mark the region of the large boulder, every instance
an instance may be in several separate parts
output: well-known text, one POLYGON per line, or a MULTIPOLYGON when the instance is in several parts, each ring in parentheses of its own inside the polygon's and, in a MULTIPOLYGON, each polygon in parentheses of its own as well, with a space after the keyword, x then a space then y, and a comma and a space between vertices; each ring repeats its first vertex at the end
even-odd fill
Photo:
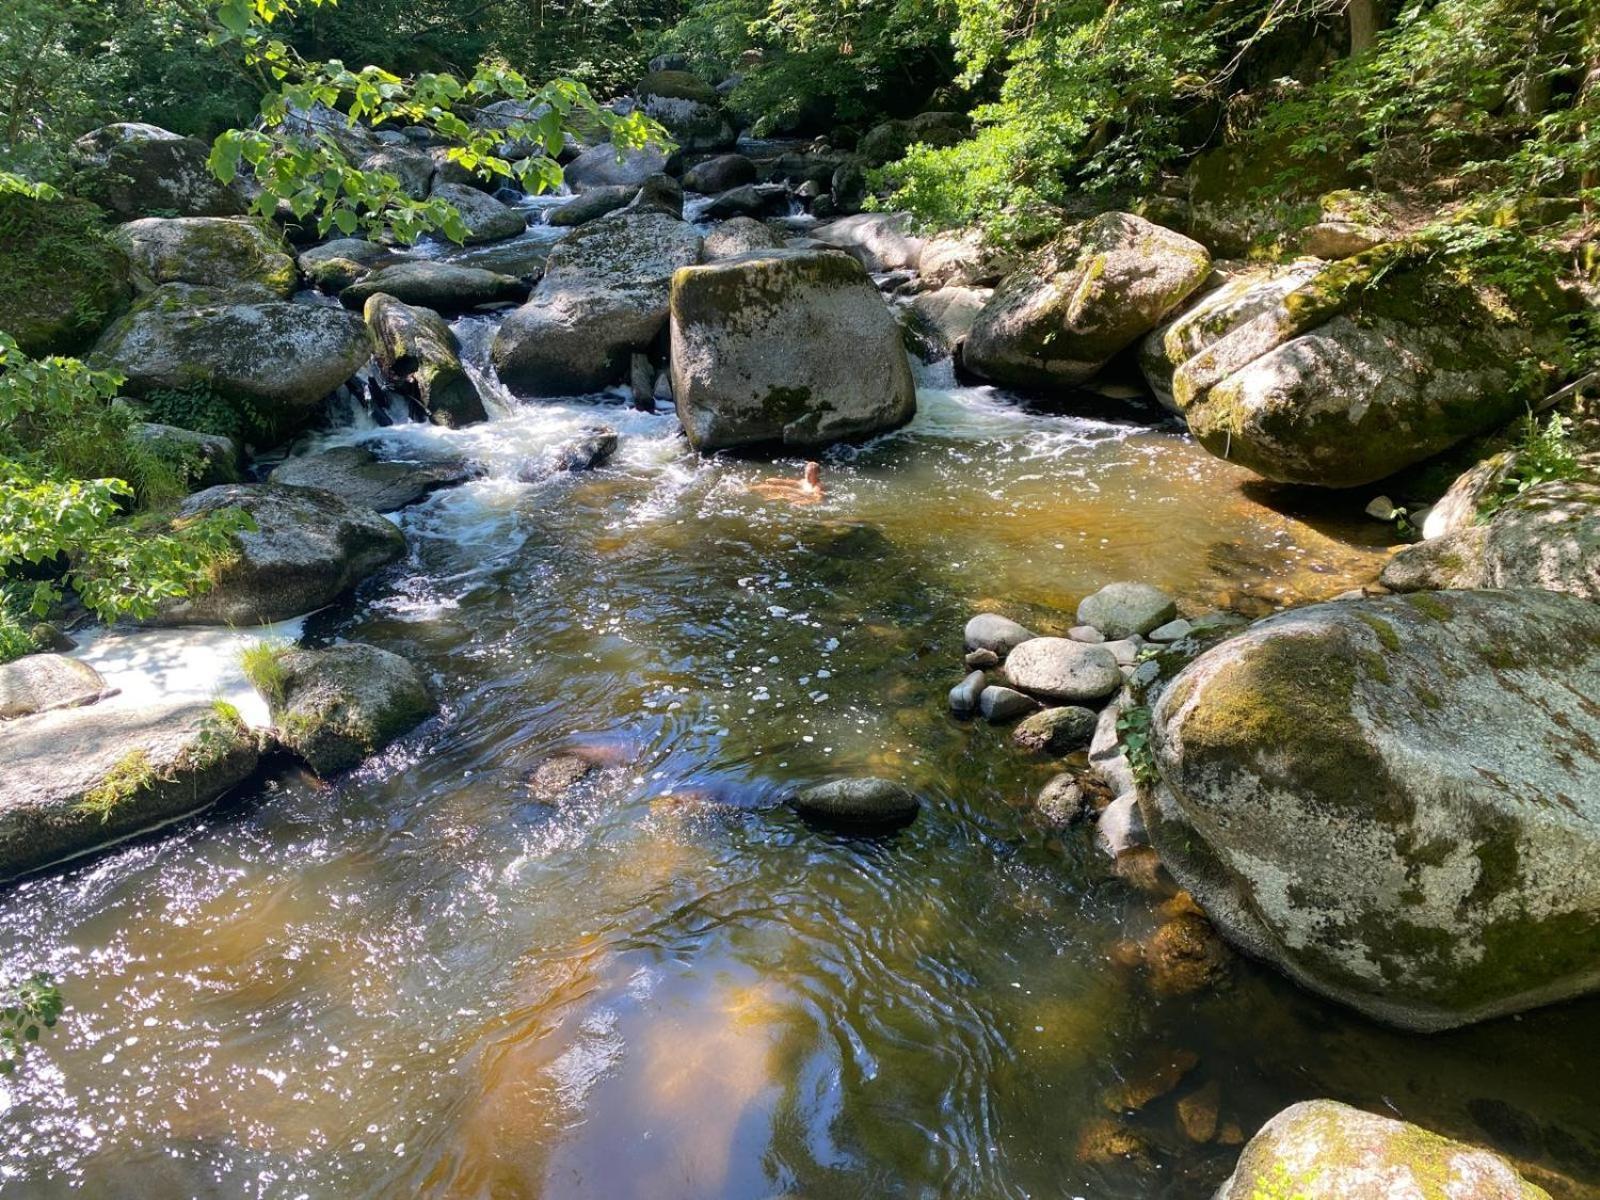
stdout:
POLYGON ((368 361, 371 350, 360 318, 339 308, 265 299, 258 302, 237 302, 233 297, 179 284, 167 284, 152 290, 103 333, 90 356, 95 365, 123 373, 129 395, 137 397, 158 389, 180 389, 201 383, 225 399, 244 402, 264 426, 281 433, 305 421, 324 397, 340 386, 368 361))
POLYGON ((980 314, 963 347, 963 364, 978 374, 1000 383, 1037 388, 1080 385, 1096 375, 1110 359, 1158 325, 1204 283, 1211 271, 1210 255, 1197 242, 1131 214, 1110 212, 1087 221, 1040 252, 1028 265, 1004 279, 980 314))
POLYGON ((1407 547, 1386 564, 1379 581, 1395 592, 1448 588, 1538 588, 1575 595, 1592 601, 1600 600, 1600 484, 1572 481, 1552 481, 1536 486, 1501 506, 1485 524, 1464 524, 1451 533, 1407 547))
POLYGON ((277 484, 328 491, 358 507, 382 513, 406 507, 438 489, 463 482, 470 473, 465 464, 452 461, 424 462, 379 460, 371 450, 360 446, 344 446, 289 458, 271 472, 270 481, 277 484))
POLYGON ((587 149, 563 168, 564 181, 574 192, 581 193, 597 187, 625 185, 639 188, 647 178, 665 170, 669 156, 656 146, 622 150, 607 142, 587 149))
POLYGON ((244 627, 259 626, 311 611, 332 602, 374 572, 406 555, 407 541, 397 526, 372 510, 356 506, 327 491, 275 484, 218 486, 190 496, 179 508, 178 520, 226 509, 241 509, 254 520, 256 531, 234 534, 237 554, 216 569, 211 589, 194 597, 164 603, 148 625, 226 624, 244 627))
POLYGON ((74 353, 93 339, 109 318, 121 309, 134 293, 127 257, 105 232, 102 211, 89 203, 71 198, 43 200, 15 193, 0 194, 0 259, 7 265, 0 277, 0 329, 12 335, 23 352, 33 356, 74 353))
POLYGON ((363 314, 377 359, 389 383, 418 402, 434 424, 454 428, 484 420, 487 416, 479 392, 460 360, 458 342, 453 332, 437 313, 427 308, 413 307, 380 292, 367 299, 363 314))
POLYGON ((1159 783, 1142 796, 1146 824, 1166 866, 1231 941, 1313 990, 1380 1020, 1413 1030, 1445 1029, 1586 993, 1600 986, 1600 707, 1600 607, 1578 598, 1540 591, 1457 591, 1320 604, 1270 617, 1200 656, 1162 693, 1151 720, 1159 783))
POLYGON ((85 708, 66 708, 0 724, 0 828, 0 881, 33 872, 164 825, 207 806, 251 775, 259 758, 255 738, 232 713, 202 703, 155 707, 112 702, 85 708))
POLYGON ((703 258, 708 262, 723 260, 756 251, 782 249, 785 243, 782 236, 762 221, 751 217, 734 217, 715 226, 705 237, 703 258))
POLYGON ((412 200, 428 199, 436 169, 435 161, 428 151, 408 146, 385 146, 360 160, 359 169, 365 172, 375 172, 392 176, 397 186, 397 190, 412 200))
POLYGON ((238 283, 259 285, 280 298, 287 298, 297 289, 298 273, 295 260, 286 252, 279 238, 254 220, 242 218, 192 217, 184 218, 145 218, 120 225, 111 236, 128 256, 138 283, 144 288, 167 283, 183 283, 201 286, 220 286, 238 283))
POLYGON ((869 272, 882 272, 918 268, 926 242, 911 233, 911 217, 905 213, 871 213, 846 217, 816 227, 809 232, 815 240, 846 251, 859 259, 869 272))
POLYGON ((1213 1200, 1257 1200, 1264 1197, 1293 1197, 1297 1200, 1471 1200, 1550 1200, 1547 1192, 1522 1178, 1507 1159, 1488 1149, 1454 1141, 1411 1124, 1327 1100, 1301 1101, 1276 1115, 1246 1144, 1233 1174, 1216 1193, 1213 1200))
POLYGON ((527 219, 525 214, 502 203, 493 197, 475 188, 459 184, 441 183, 433 189, 430 199, 445 201, 457 210, 467 230, 465 243, 469 245, 500 240, 518 235, 527 228, 527 219))
POLYGON ((1171 394, 1196 437, 1209 450, 1275 481, 1350 488, 1376 481, 1466 438, 1504 424, 1544 389, 1541 378, 1518 365, 1539 356, 1555 322, 1555 302, 1531 290, 1516 303, 1458 277, 1460 264, 1393 243, 1317 270, 1308 277, 1277 275, 1258 285, 1269 292, 1258 300, 1249 290, 1234 299, 1234 313, 1198 338, 1201 347, 1175 369, 1171 394))
POLYGON ((716 194, 756 182, 758 175, 757 167, 751 159, 741 154, 722 154, 699 163, 684 173, 683 184, 687 190, 705 194, 716 194))
POLYGON ((575 229, 552 250, 544 275, 528 302, 507 317, 496 336, 492 353, 500 378, 510 387, 530 395, 590 394, 624 379, 634 353, 648 350, 666 324, 670 283, 674 270, 700 261, 701 237, 691 226, 660 213, 615 213, 575 229))
POLYGON ((388 651, 360 643, 347 643, 320 650, 291 649, 278 655, 278 694, 267 697, 278 741, 305 760, 321 776, 348 770, 434 713, 437 707, 420 672, 407 659, 388 651))
POLYGON ((466 312, 484 305, 521 302, 527 298, 530 288, 521 278, 480 267, 428 260, 416 260, 380 267, 339 292, 340 301, 348 307, 362 309, 373 295, 386 294, 405 303, 451 314, 466 312))
POLYGON ((635 92, 644 114, 664 126, 683 153, 731 148, 737 139, 737 132, 714 88, 686 71, 662 71, 649 73, 636 85, 635 92))
POLYGON ((150 215, 205 216, 234 216, 246 212, 245 196, 236 185, 221 183, 207 167, 210 150, 207 143, 150 125, 123 122, 92 130, 73 143, 68 158, 73 169, 72 190, 124 220, 150 215))
POLYGON ((702 452, 747 445, 773 445, 805 450, 890 429, 908 422, 915 413, 915 386, 896 323, 859 263, 833 251, 766 251, 678 271, 671 284, 671 382, 678 413, 692 445, 702 452))
POLYGON ((0 720, 12 719, 50 710, 91 704, 108 694, 107 685, 98 672, 87 663, 55 653, 38 653, 24 656, 0 665, 0 720))
POLYGON ((1139 359, 1144 376, 1156 398, 1170 412, 1180 411, 1173 395, 1173 375, 1180 366, 1203 351, 1207 346, 1275 305, 1322 269, 1319 263, 1301 262, 1284 267, 1242 270, 1183 308, 1175 318, 1149 334, 1141 341, 1139 359))
POLYGON ((920 356, 928 361, 953 356, 965 341, 991 293, 985 289, 951 286, 917 294, 904 309, 909 341, 920 356))

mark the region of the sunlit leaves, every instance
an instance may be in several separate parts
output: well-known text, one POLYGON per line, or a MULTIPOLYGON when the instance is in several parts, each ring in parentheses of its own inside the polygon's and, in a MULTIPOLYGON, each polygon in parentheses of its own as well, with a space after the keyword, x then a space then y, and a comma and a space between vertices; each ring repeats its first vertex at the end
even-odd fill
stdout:
POLYGON ((15 1071, 29 1046, 39 1041, 43 1030, 51 1029, 57 1024, 64 1010, 64 1000, 52 977, 43 973, 37 973, 14 986, 0 989, 0 1075, 10 1075, 15 1071))

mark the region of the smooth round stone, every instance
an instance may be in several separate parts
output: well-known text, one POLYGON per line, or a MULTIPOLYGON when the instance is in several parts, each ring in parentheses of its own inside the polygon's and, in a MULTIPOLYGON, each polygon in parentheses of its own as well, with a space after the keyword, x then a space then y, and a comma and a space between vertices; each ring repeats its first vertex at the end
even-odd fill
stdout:
POLYGON ((1190 635, 1193 631, 1193 625, 1188 621, 1182 618, 1177 618, 1153 629, 1148 635, 1149 641, 1164 643, 1177 642, 1190 635))
POLYGON ((981 671, 972 671, 962 682, 951 689, 949 695, 949 704, 953 713, 963 717, 972 715, 978 709, 981 695, 985 687, 985 674, 981 671))
POLYGON ((966 625, 964 633, 965 646, 970 650, 988 650, 1003 658, 1017 646, 1035 638, 1036 634, 1017 623, 998 614, 982 613, 971 618, 966 625))
POLYGON ((991 723, 1003 723, 1033 712, 1039 707, 1035 700, 1011 688, 995 685, 983 689, 980 698, 980 708, 985 718, 991 723))
POLYGON ((1144 634, 1176 617, 1175 601, 1153 585, 1131 582, 1116 582, 1107 585, 1081 601, 1076 612, 1079 623, 1095 627, 1109 639, 1121 639, 1133 634, 1144 634))
POLYGON ((907 824, 914 820, 920 808, 920 799, 902 784, 879 778, 859 778, 838 780, 806 788, 795 794, 792 800, 794 807, 803 815, 825 823, 853 827, 893 827, 907 824))
POLYGON ((1061 638, 1036 638, 1017 647, 1008 659, 1006 674, 1017 689, 1039 696, 1071 703, 1099 702, 1108 698, 1123 685, 1123 677, 1115 656, 1103 646, 1088 645, 1061 638))
POLYGON ((1033 753, 1064 755, 1088 746, 1096 728, 1098 714, 1093 710, 1078 706, 1065 706, 1046 709, 1026 718, 1012 732, 1012 742, 1021 749, 1033 753))
POLYGON ((1112 654, 1120 666, 1132 666, 1137 663, 1139 654, 1144 648, 1144 639, 1136 636, 1104 642, 1103 648, 1112 654))
POLYGON ((1001 659, 994 651, 987 649, 979 649, 966 654, 964 658, 964 665, 973 670, 982 670, 994 668, 1000 664, 1001 659))
POLYGON ((1097 644, 1102 643, 1106 640, 1105 635, 1091 625, 1080 625, 1069 629, 1067 635, 1069 639, 1088 644, 1097 644))

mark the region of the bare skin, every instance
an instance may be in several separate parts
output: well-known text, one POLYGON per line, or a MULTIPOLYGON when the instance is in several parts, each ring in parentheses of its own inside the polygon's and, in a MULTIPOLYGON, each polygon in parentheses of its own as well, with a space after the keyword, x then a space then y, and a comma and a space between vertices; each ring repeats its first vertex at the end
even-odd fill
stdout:
POLYGON ((820 478, 820 464, 812 461, 806 463, 801 480, 776 479, 763 481, 750 486, 750 491, 766 499, 783 501, 796 505, 808 505, 820 502, 823 497, 823 489, 820 478))

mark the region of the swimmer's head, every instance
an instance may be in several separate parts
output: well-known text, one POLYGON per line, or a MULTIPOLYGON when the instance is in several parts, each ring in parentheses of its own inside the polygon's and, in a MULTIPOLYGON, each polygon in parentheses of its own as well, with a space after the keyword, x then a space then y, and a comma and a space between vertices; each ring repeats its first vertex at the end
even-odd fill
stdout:
POLYGON ((820 463, 813 461, 808 461, 805 466, 804 471, 804 481, 811 486, 817 486, 820 482, 820 463))

